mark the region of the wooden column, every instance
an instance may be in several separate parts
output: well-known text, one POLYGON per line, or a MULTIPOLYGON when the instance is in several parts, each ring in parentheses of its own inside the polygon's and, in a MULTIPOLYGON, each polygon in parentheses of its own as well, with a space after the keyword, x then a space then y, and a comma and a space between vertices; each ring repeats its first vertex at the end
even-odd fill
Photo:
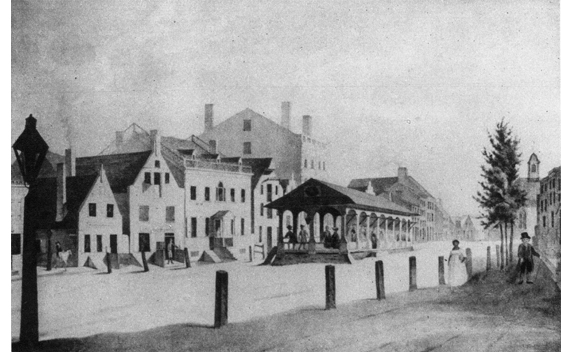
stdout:
POLYGON ((215 311, 214 328, 219 328, 227 324, 228 320, 228 272, 220 270, 216 272, 215 302, 215 311))
POLYGON ((417 289, 417 276, 416 257, 414 256, 410 256, 409 259, 409 291, 413 291, 417 289))
POLYGON ((487 258, 486 269, 488 272, 491 268, 491 248, 489 245, 487 248, 487 258))
MULTIPOLYGON (((282 253, 284 252, 283 233, 283 215, 284 211, 279 211, 279 217, 278 215, 279 221, 279 230, 277 234, 277 256, 279 252, 282 253)), ((250 248, 250 262, 251 260, 251 246, 250 248)))
POLYGON ((336 296, 335 273, 335 267, 332 265, 326 265, 325 269, 326 287, 326 310, 332 309, 336 309, 336 296))
POLYGON ((316 253, 316 249, 315 232, 315 226, 314 215, 316 214, 312 214, 309 229, 310 229, 309 234, 308 249, 307 247, 308 253, 312 255, 316 253))
POLYGON ((367 213, 366 222, 366 243, 367 249, 372 249, 371 233, 370 224, 372 218, 371 213, 367 213))
POLYGON ((347 241, 345 234, 346 232, 346 216, 347 214, 345 209, 345 213, 342 215, 341 228, 341 238, 339 252, 342 254, 348 254, 347 241))
POLYGON ((384 275, 383 264, 383 262, 379 260, 380 261, 376 261, 375 266, 375 270, 376 278, 375 276, 376 283, 376 287, 377 299, 380 300, 385 299, 384 275))

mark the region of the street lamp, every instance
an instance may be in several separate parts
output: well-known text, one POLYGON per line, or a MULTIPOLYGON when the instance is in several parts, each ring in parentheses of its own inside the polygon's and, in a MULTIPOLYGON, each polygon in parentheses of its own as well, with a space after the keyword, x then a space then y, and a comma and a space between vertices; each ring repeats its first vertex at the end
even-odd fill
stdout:
POLYGON ((37 197, 36 180, 49 147, 36 129, 37 120, 31 115, 26 120, 25 128, 12 147, 14 151, 24 183, 29 190, 24 203, 22 273, 22 290, 20 336, 20 344, 27 345, 34 345, 39 341, 38 326, 37 270, 37 260, 35 242, 36 238, 35 225, 32 219, 36 214, 35 208, 38 204, 37 197))

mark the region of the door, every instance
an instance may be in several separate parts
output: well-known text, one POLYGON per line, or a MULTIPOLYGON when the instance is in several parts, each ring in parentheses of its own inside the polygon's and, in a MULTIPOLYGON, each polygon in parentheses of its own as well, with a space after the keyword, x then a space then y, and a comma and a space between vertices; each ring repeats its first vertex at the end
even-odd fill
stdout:
POLYGON ((271 251, 272 247, 272 227, 267 227, 267 253, 271 251))
MULTIPOLYGON (((166 259, 170 259, 169 256, 168 249, 168 244, 171 243, 172 247, 172 249, 175 244, 174 238, 174 234, 172 233, 165 233, 165 251, 164 249, 166 259)), ((175 251, 173 248, 171 252, 172 258, 171 258, 173 261, 175 258, 175 251)))
POLYGON ((110 237, 110 253, 118 253, 117 239, 117 235, 115 234, 111 234, 110 237))

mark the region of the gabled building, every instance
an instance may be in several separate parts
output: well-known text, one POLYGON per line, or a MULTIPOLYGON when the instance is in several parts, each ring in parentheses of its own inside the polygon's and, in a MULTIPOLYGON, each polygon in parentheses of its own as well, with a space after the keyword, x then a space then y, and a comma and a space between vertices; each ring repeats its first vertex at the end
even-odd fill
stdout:
POLYGON ((272 158, 275 165, 275 174, 281 179, 287 180, 293 178, 299 184, 310 178, 323 179, 328 179, 330 165, 327 153, 327 144, 312 137, 312 117, 308 115, 303 116, 303 123, 302 134, 295 133, 291 128, 291 102, 283 102, 281 106, 281 125, 248 108, 215 125, 214 120, 213 104, 205 104, 205 126, 204 131, 199 137, 210 145, 215 150, 219 150, 231 157, 242 156, 243 159, 262 158, 272 158))
POLYGON ((433 240, 437 239, 435 228, 436 228, 436 209, 437 205, 436 200, 422 185, 409 175, 406 167, 398 167, 398 177, 369 178, 353 179, 348 186, 349 188, 383 197, 392 202, 406 208, 413 213, 418 215, 413 218, 413 233, 415 241, 419 242, 433 240))
POLYGON ((556 266, 558 259, 561 254, 561 166, 551 169, 547 176, 540 180, 540 184, 539 193, 537 197, 537 223, 535 227, 536 236, 534 242, 542 253, 544 253, 556 266))
POLYGON ((457 239, 461 241, 473 241, 479 238, 477 231, 478 231, 473 222, 472 218, 468 214, 463 216, 455 217, 453 219, 455 224, 454 239, 457 239))

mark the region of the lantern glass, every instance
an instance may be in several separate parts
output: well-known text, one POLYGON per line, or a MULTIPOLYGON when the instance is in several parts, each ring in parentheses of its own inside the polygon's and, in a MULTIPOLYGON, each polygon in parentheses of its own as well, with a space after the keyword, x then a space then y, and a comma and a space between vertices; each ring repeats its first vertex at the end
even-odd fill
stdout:
POLYGON ((35 181, 40 171, 48 150, 48 146, 47 144, 40 135, 36 128, 36 124, 37 120, 31 115, 26 120, 26 125, 24 130, 13 145, 13 149, 16 157, 21 174, 25 183, 30 184, 35 181))

